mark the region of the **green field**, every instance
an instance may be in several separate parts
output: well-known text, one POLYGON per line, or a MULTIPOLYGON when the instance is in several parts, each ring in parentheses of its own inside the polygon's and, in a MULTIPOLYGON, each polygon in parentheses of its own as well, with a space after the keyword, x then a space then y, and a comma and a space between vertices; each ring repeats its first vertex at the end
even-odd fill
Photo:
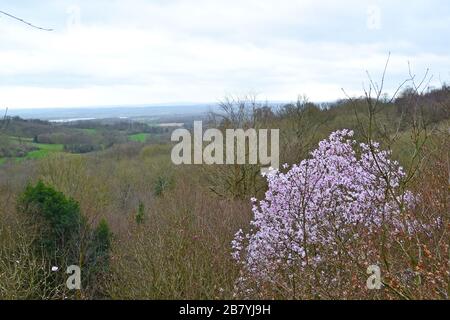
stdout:
POLYGON ((0 158, 0 165, 4 164, 8 159, 12 159, 18 162, 28 159, 40 159, 45 157, 52 153, 63 152, 64 148, 63 144, 50 144, 34 143, 32 138, 28 138, 10 137, 10 140, 16 143, 21 143, 29 145, 39 149, 37 150, 31 151, 27 153, 25 157, 4 158, 0 158))
POLYGON ((145 143, 150 134, 147 133, 141 133, 137 134, 129 135, 128 137, 131 141, 145 143))
POLYGON ((90 129, 80 129, 81 131, 87 134, 94 135, 97 133, 97 129, 93 129, 94 128, 90 129))
POLYGON ((32 151, 27 154, 25 158, 28 159, 38 159, 43 158, 50 154, 51 153, 62 152, 64 148, 65 147, 61 144, 48 144, 32 143, 32 145, 40 149, 38 150, 32 151))
POLYGON ((36 143, 32 143, 32 145, 42 150, 44 150, 48 152, 59 152, 63 151, 64 147, 62 144, 48 144, 36 143))
MULTIPOLYGON (((12 136, 8 137, 12 143, 26 145, 34 147, 38 149, 27 153, 24 157, 0 158, 0 165, 4 164, 7 160, 13 160, 19 162, 29 159, 41 159, 46 157, 51 154, 60 152, 64 152, 64 145, 60 144, 49 144, 35 143, 32 138, 27 138, 12 136)), ((128 138, 131 141, 145 143, 150 134, 146 133, 139 133, 137 134, 129 135, 128 138)), ((94 135, 98 133, 97 129, 79 129, 87 134, 94 135)))

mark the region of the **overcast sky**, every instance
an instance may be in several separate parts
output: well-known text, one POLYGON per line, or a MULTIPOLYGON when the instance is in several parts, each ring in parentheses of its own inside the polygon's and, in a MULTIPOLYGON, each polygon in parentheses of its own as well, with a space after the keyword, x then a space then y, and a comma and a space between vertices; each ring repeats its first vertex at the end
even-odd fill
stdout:
POLYGON ((59 107, 171 103, 186 102, 215 102, 229 94, 239 95, 253 93, 263 100, 290 101, 305 93, 313 101, 327 101, 343 97, 341 87, 354 96, 361 93, 368 69, 376 79, 381 75, 389 51, 392 55, 388 76, 387 90, 391 90, 408 76, 408 60, 418 76, 430 68, 435 86, 450 79, 450 5, 448 1, 394 1, 241 0, 51 0, 0 0, 0 10, 13 14, 42 27, 53 28, 53 32, 39 31, 0 14, 0 108, 59 107))

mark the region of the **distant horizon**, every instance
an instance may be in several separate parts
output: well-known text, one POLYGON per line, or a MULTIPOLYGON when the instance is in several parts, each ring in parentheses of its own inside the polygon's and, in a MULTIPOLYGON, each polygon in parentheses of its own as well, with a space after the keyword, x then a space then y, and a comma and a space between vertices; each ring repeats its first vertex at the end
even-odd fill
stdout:
POLYGON ((193 102, 181 102, 177 103, 177 102, 172 103, 168 102, 169 103, 152 103, 144 104, 146 103, 140 104, 115 104, 109 105, 105 104, 95 105, 82 105, 66 106, 34 107, 30 106, 24 107, 9 107, 5 106, 1 108, 4 110, 7 108, 11 111, 16 110, 27 110, 25 111, 34 110, 47 110, 80 109, 91 109, 114 108, 135 108, 158 107, 186 106, 217 104, 218 102, 212 103, 214 102, 201 102, 197 103, 193 102))
MULTIPOLYGON (((75 107, 53 108, 30 108, 8 109, 7 115, 12 117, 17 116, 24 119, 58 120, 65 120, 69 119, 78 120, 88 119, 92 120, 96 119, 121 118, 158 117, 172 115, 187 115, 202 114, 217 107, 217 104, 208 104, 184 104, 162 105, 137 105, 115 106, 95 106, 75 107)), ((5 110, 3 110, 2 115, 5 110)))
MULTIPOLYGON (((57 108, 53 107, 45 108, 24 108, 8 109, 7 114, 12 117, 17 116, 26 119, 57 120, 56 121, 71 119, 76 120, 88 119, 92 120, 96 119, 119 118, 157 117, 175 115, 193 115, 204 114, 209 111, 219 109, 220 100, 215 102, 205 103, 184 102, 180 103, 122 105, 111 105, 71 107, 61 107, 57 108)), ((272 106, 277 106, 295 102, 297 100, 285 101, 278 101, 256 100, 257 102, 262 104, 266 103, 272 106)), ((332 101, 326 102, 318 102, 310 101, 317 104, 326 103, 332 103, 332 101)), ((1 116, 7 110, 0 110, 1 116)))
MULTIPOLYGON (((98 105, 71 106, 51 107, 16 107, 0 106, 0 112, 6 110, 7 107, 9 111, 16 111, 20 110, 24 111, 39 110, 58 110, 81 109, 93 109, 116 108, 135 108, 168 107, 184 107, 207 106, 211 106, 218 105, 222 102, 220 100, 213 102, 166 102, 160 103, 126 104, 98 105)), ((294 102, 298 101, 296 99, 286 100, 275 100, 257 99, 256 101, 259 103, 280 104, 285 104, 294 102)), ((310 102, 315 103, 330 103, 338 101, 339 99, 327 101, 315 101, 309 100, 310 102)))

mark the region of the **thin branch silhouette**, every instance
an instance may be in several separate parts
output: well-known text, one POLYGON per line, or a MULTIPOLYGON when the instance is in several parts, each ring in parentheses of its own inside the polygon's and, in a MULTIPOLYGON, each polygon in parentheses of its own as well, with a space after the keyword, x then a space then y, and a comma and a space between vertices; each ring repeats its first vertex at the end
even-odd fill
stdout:
POLYGON ((40 27, 35 25, 20 18, 3 11, 0 10, 0 14, 6 15, 7 16, 11 18, 19 21, 29 26, 40 30, 47 31, 53 31, 53 29, 49 29, 40 27))
POLYGON ((2 119, 0 119, 1 123, 0 128, 0 132, 1 134, 2 130, 6 128, 7 124, 8 108, 7 106, 4 114, 4 115, 2 119))

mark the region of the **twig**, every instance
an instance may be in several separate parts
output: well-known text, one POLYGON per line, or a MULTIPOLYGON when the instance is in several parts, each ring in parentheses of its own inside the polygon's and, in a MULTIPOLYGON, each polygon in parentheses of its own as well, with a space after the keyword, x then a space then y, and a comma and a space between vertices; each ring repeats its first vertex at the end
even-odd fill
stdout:
POLYGON ((53 29, 49 29, 40 27, 35 25, 20 18, 5 12, 0 10, 0 14, 2 14, 7 16, 11 18, 19 21, 29 26, 40 30, 47 31, 53 31, 53 29))

